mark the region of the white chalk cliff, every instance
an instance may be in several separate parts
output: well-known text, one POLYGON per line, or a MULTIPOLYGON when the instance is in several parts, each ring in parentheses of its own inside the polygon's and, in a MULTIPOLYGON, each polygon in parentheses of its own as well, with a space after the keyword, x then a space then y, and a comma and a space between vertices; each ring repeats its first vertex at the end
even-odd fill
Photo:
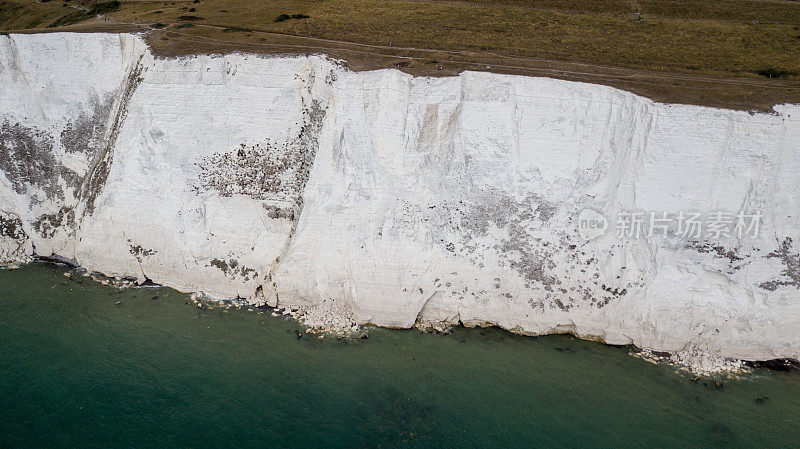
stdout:
POLYGON ((568 332, 614 344, 628 344, 659 351, 741 359, 800 358, 800 105, 781 105, 768 114, 659 103, 610 87, 542 78, 466 72, 457 77, 425 78, 390 70, 353 73, 323 56, 271 57, 238 54, 167 59, 154 57, 139 36, 110 34, 0 35, 0 260, 28 261, 33 255, 62 257, 109 276, 129 277, 221 298, 238 297, 256 303, 300 308, 322 324, 353 322, 405 328, 418 322, 494 325, 525 334, 568 332), (761 213, 759 234, 689 238, 674 231, 619 238, 612 220, 624 211, 761 213), (579 212, 590 209, 605 216, 612 226, 595 240, 581 239, 577 228, 579 212))

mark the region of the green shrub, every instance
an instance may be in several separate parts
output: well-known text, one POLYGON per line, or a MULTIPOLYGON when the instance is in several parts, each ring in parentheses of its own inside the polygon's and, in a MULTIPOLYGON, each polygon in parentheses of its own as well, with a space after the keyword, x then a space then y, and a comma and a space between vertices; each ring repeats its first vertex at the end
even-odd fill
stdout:
POLYGON ((52 28, 56 27, 69 25, 83 21, 93 17, 93 15, 85 11, 77 10, 66 14, 57 19, 47 27, 52 28))
POLYGON ((786 71, 773 68, 765 68, 767 69, 762 69, 757 72, 759 75, 770 78, 781 78, 796 75, 798 74, 796 72, 786 71))
POLYGON ((281 22, 292 19, 305 19, 311 17, 305 14, 281 14, 275 18, 274 22, 281 22))
POLYGON ((229 26, 231 27, 226 27, 221 31, 224 32, 252 32, 252 30, 250 29, 245 28, 236 26, 229 26))
POLYGON ((104 14, 116 11, 120 8, 120 2, 116 0, 104 2, 94 4, 86 11, 77 10, 66 14, 57 19, 47 27, 50 28, 69 25, 83 21, 94 17, 99 14, 104 14))
POLYGON ((116 11, 120 8, 121 4, 118 0, 114 0, 106 2, 96 3, 91 6, 88 12, 93 15, 104 14, 116 11))

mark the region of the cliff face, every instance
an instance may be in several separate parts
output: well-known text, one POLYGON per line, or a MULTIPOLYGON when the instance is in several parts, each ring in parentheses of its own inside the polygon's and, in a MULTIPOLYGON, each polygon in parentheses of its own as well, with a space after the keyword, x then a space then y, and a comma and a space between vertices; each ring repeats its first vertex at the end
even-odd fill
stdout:
POLYGON ((301 308, 320 324, 363 323, 406 328, 419 321, 495 325, 526 334, 561 332, 662 351, 751 359, 800 357, 800 131, 800 106, 783 105, 768 115, 659 103, 603 86, 545 79, 467 72, 455 78, 417 78, 392 70, 352 73, 323 57, 204 56, 169 60, 154 58, 140 39, 132 35, 52 34, 0 36, 0 260, 27 260, 32 254, 64 257, 103 274, 147 279, 182 290, 301 308))

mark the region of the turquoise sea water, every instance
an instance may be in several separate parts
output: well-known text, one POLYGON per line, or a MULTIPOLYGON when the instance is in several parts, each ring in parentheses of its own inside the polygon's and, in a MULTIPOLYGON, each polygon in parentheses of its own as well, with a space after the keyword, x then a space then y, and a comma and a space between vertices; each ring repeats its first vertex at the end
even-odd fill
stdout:
POLYGON ((455 329, 450 336, 370 328, 369 339, 354 342, 295 335, 298 324, 280 317, 243 310, 197 309, 185 295, 165 288, 114 289, 81 276, 64 277, 65 267, 36 264, 0 273, 0 447, 438 447, 798 447, 800 435, 800 374, 756 370, 738 379, 725 379, 721 390, 709 379, 696 381, 668 366, 650 364, 630 355, 631 348, 611 347, 563 336, 532 338, 513 335, 497 329, 455 329))

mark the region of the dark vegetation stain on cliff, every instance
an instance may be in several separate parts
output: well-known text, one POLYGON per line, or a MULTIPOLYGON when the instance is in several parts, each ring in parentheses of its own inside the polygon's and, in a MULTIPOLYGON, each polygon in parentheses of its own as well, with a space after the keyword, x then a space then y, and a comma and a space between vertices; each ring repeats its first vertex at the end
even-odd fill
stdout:
POLYGON ((800 253, 796 252, 792 252, 793 242, 790 237, 786 237, 779 245, 777 249, 766 256, 768 258, 777 258, 786 266, 782 274, 782 278, 772 280, 761 283, 759 287, 770 291, 774 291, 781 287, 786 287, 793 286, 800 289, 800 253))
MULTIPOLYGON (((82 176, 74 171, 65 167, 54 154, 54 139, 49 132, 15 123, 14 125, 6 119, 0 127, 0 166, 16 193, 25 194, 30 186, 41 188, 45 195, 46 199, 64 201, 65 197, 64 187, 77 188, 83 180, 82 176)), ((108 116, 109 103, 113 99, 107 99, 106 103, 95 102, 94 111, 90 114, 81 113, 76 120, 67 124, 60 137, 60 141, 68 153, 82 152, 91 159, 102 144, 108 116)))
POLYGON ((87 155, 91 160, 96 153, 104 146, 109 117, 112 109, 114 98, 111 94, 103 101, 94 100, 93 105, 93 110, 89 114, 81 112, 77 118, 67 124, 61 133, 60 138, 61 143, 67 153, 82 153, 87 155))
POLYGON ((720 245, 714 245, 707 241, 700 242, 698 241, 688 241, 685 247, 691 249, 693 249, 698 252, 711 254, 721 258, 728 259, 732 263, 743 260, 734 249, 728 249, 720 245))
POLYGON ((22 240, 27 239, 27 235, 23 229, 23 224, 18 216, 0 211, 0 237, 9 238, 15 240, 22 240))
POLYGON ((553 230, 552 236, 538 231, 548 228, 559 212, 558 206, 536 194, 530 194, 518 199, 494 188, 468 193, 461 199, 444 201, 423 207, 407 202, 400 203, 399 215, 408 219, 395 221, 391 229, 380 230, 379 237, 385 232, 404 233, 423 223, 435 243, 445 251, 465 260, 480 269, 496 266, 502 270, 509 269, 518 274, 524 287, 522 291, 498 277, 488 290, 472 291, 462 286, 458 287, 458 273, 451 273, 453 277, 448 280, 437 279, 433 286, 452 296, 468 297, 482 301, 498 298, 509 301, 525 301, 534 309, 556 309, 567 311, 575 307, 587 306, 603 308, 615 299, 627 295, 629 289, 641 283, 643 279, 633 281, 609 280, 601 282, 599 260, 585 248, 585 242, 565 232, 553 230))
POLYGON ((718 244, 716 245, 706 241, 698 241, 694 240, 686 242, 683 248, 693 250, 699 253, 708 254, 713 257, 727 262, 728 266, 727 273, 732 274, 749 263, 738 253, 736 249, 730 249, 718 244))
POLYGON ((74 230, 76 228, 75 213, 73 208, 64 206, 59 209, 56 213, 41 215, 33 224, 34 229, 42 238, 49 238, 53 237, 58 229, 63 227, 74 230))
POLYGON ((156 254, 157 251, 150 249, 146 249, 139 245, 132 245, 131 246, 129 242, 129 251, 136 259, 140 264, 144 258, 156 254))
POLYGON ((236 277, 240 277, 247 281, 258 277, 257 271, 253 269, 240 264, 236 259, 231 258, 227 260, 215 258, 210 261, 210 265, 215 267, 222 271, 227 276, 236 277))
MULTIPOLYGON (((79 189, 90 173, 85 177, 64 166, 54 152, 54 139, 49 132, 5 120, 0 127, 0 166, 17 194, 25 194, 30 186, 41 188, 48 200, 65 201, 64 187, 79 189)), ((91 161, 95 160, 97 154, 103 146, 107 147, 111 144, 104 141, 110 105, 95 102, 94 114, 81 113, 76 120, 68 123, 60 136, 60 141, 67 153, 83 153, 91 161)), ((74 194, 80 196, 80 190, 74 194)))
POLYGON ((216 153, 205 158, 200 165, 202 171, 200 180, 203 188, 207 190, 214 190, 224 197, 230 197, 237 194, 245 195, 258 200, 272 199, 285 200, 292 199, 295 193, 295 173, 297 169, 296 156, 266 141, 266 142, 249 146, 242 144, 236 151, 216 153))
POLYGON ((29 187, 41 188, 48 199, 64 200, 64 192, 59 180, 62 174, 69 171, 53 155, 53 141, 51 135, 44 131, 24 126, 19 123, 12 124, 5 119, 0 127, 0 167, 16 193, 25 194, 29 187))
POLYGON ((195 192, 214 191, 225 197, 236 195, 245 195, 251 198, 265 201, 264 206, 271 218, 280 218, 295 221, 303 201, 302 194, 308 179, 318 145, 318 135, 322 127, 325 111, 316 100, 312 100, 308 106, 304 108, 303 117, 304 122, 297 136, 282 146, 274 144, 268 140, 262 143, 251 145, 242 144, 236 150, 216 153, 202 159, 198 164, 201 170, 199 184, 195 186, 195 192))

